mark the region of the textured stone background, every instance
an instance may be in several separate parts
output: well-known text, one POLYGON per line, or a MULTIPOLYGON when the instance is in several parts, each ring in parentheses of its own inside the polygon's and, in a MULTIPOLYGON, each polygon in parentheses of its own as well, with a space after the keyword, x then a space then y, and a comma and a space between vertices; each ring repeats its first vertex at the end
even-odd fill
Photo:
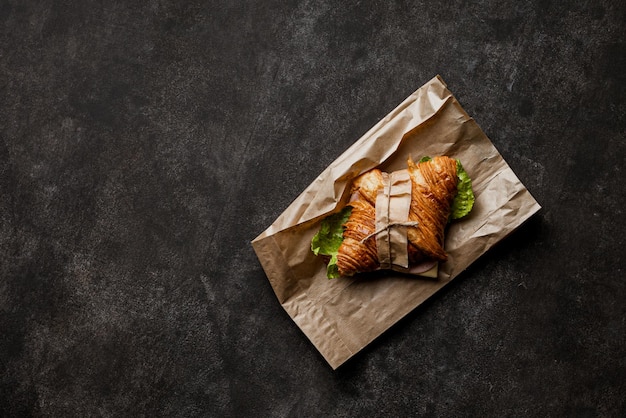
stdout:
POLYGON ((584 1, 326 1, 192 1, 0 1, 0 416, 410 416, 626 416, 626 284, 624 240, 626 125, 626 3, 616 0, 584 1), (339 369, 333 372, 278 303, 249 243, 336 157, 412 91, 439 73, 467 111, 474 117, 544 209, 437 295, 339 369))

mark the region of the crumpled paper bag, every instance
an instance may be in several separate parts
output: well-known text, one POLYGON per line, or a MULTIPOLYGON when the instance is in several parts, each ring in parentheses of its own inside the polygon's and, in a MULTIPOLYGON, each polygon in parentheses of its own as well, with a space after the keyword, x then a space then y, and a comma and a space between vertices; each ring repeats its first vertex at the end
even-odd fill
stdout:
POLYGON ((540 206, 516 176, 478 125, 463 109, 438 75, 413 93, 366 133, 322 172, 267 229, 252 241, 252 245, 281 305, 319 351, 334 370, 453 279, 479 257, 539 210, 540 206), (326 276, 326 267, 321 257, 314 256, 310 249, 310 241, 319 228, 320 221, 329 214, 339 210, 347 203, 350 181, 358 175, 376 166, 387 172, 406 168, 406 161, 410 156, 415 160, 426 156, 447 155, 460 160, 471 179, 476 200, 472 212, 466 217, 451 224, 447 230, 445 244, 448 260, 440 264, 437 279, 427 279, 391 271, 378 274, 328 280, 326 276))

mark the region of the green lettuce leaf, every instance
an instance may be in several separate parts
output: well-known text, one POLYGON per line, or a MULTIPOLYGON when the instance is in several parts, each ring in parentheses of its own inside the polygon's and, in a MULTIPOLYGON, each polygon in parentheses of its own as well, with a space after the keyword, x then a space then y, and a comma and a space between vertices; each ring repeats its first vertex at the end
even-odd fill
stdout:
POLYGON ((471 179, 463 168, 460 161, 457 158, 457 174, 458 178, 457 189, 457 194, 452 205, 451 215, 450 217, 452 220, 461 218, 467 215, 471 210, 474 204, 475 198, 473 192, 471 179))
POLYGON ((337 258, 338 250, 343 240, 344 225, 347 221, 351 213, 352 208, 347 206, 339 212, 325 218, 321 223, 320 229, 316 235, 312 238, 311 245, 312 252, 316 255, 325 255, 331 257, 327 268, 327 277, 330 279, 340 277, 337 265, 337 258))

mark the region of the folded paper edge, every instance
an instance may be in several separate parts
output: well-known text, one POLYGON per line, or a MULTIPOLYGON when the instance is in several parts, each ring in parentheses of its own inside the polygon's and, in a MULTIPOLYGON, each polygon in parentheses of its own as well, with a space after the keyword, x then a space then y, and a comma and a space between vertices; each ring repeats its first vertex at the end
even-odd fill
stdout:
MULTIPOLYGON (((329 364, 334 370, 338 368, 357 354, 377 339, 384 335, 387 330, 399 322, 430 298, 447 286, 466 269, 454 272, 447 278, 440 278, 438 286, 430 293, 417 303, 408 305, 393 323, 384 331, 379 334, 374 336, 363 343, 362 347, 349 354, 342 357, 329 364)), ((523 225, 537 213, 541 208, 540 204, 533 198, 532 204, 529 204, 529 211, 525 216, 520 218, 518 223, 510 229, 502 240, 506 238, 523 225)), ((487 253, 488 249, 484 249, 477 256, 473 257, 469 263, 470 266, 487 253)), ((326 359, 326 356, 323 352, 322 354, 326 359)))
MULTIPOLYGON (((350 169, 337 178, 332 170, 352 154, 352 150, 361 147, 368 141, 375 141, 375 134, 382 128, 398 117, 419 98, 419 92, 423 90, 427 96, 431 97, 430 89, 436 87, 439 91, 436 97, 438 105, 433 107, 432 111, 418 123, 416 127, 429 120, 439 113, 444 106, 454 97, 439 74, 437 75, 420 87, 407 97, 342 153, 322 171, 310 185, 301 192, 275 220, 270 226, 253 239, 254 242, 281 231, 316 218, 316 216, 305 217, 307 209, 301 210, 298 219, 286 220, 283 216, 299 206, 305 206, 306 201, 310 201, 313 196, 309 196, 314 185, 326 182, 350 174, 350 169)), ((359 170, 352 173, 351 179, 381 163, 363 165, 359 170)), ((386 150, 384 161, 396 152, 397 147, 386 150)), ((338 201, 340 197, 336 192, 343 192, 349 180, 344 181, 344 188, 338 191, 333 188, 335 192, 334 200, 338 201)), ((321 216, 330 213, 330 210, 317 215, 321 216)), ((353 165, 359 165, 359 161, 355 161, 353 165)), ((400 140, 397 145, 401 144, 400 140)))
POLYGON ((268 274, 274 268, 279 268, 286 276, 291 274, 286 262, 282 263, 273 263, 262 257, 264 253, 282 254, 280 248, 273 239, 265 239, 251 243, 270 282, 272 288, 281 306, 298 327, 331 367, 335 369, 355 354, 341 338, 334 328, 332 323, 325 319, 321 309, 315 306, 307 297, 306 292, 302 292, 294 298, 286 297, 278 292, 277 287, 268 274), (303 316, 307 318, 312 314, 317 318, 316 326, 311 326, 309 322, 302 320, 303 316), (302 311, 302 307, 306 307, 306 311, 302 311))

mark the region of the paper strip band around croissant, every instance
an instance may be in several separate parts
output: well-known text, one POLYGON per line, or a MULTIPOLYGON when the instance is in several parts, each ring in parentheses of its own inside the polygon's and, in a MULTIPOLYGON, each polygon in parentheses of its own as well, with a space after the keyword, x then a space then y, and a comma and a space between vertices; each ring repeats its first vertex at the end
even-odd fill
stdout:
POLYGON ((379 190, 376 202, 376 243, 379 263, 381 269, 389 269, 396 265, 405 269, 409 266, 407 244, 407 225, 416 225, 416 221, 409 223, 408 218, 411 200, 411 180, 407 170, 393 172, 389 175, 383 174, 383 188, 379 190))
POLYGON ((426 162, 415 163, 409 158, 408 169, 393 173, 389 176, 377 169, 370 170, 355 179, 351 188, 352 196, 350 204, 353 208, 349 218, 345 225, 344 238, 337 255, 337 263, 340 274, 344 276, 386 268, 402 271, 408 266, 427 261, 445 261, 447 256, 443 247, 445 229, 456 192, 457 181, 456 160, 450 157, 440 156, 426 162), (406 193, 407 175, 410 180, 410 204, 408 210, 408 217, 404 216, 407 199, 399 197, 406 193), (388 209, 377 207, 379 203, 387 201, 389 205, 388 209), (399 185, 397 198, 394 199, 395 188, 391 183, 399 185), (407 253, 408 263, 404 263, 403 254, 407 253), (379 194, 388 197, 379 201, 379 194), (404 246, 405 251, 399 248, 404 246))

